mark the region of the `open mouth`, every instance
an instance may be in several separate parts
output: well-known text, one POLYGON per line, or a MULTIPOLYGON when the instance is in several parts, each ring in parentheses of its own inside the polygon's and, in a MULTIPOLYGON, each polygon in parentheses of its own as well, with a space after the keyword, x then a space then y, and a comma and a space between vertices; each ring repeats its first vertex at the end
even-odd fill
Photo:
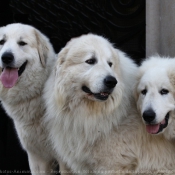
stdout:
POLYGON ((146 129, 148 133, 153 134, 157 134, 161 132, 162 130, 168 126, 169 116, 169 111, 165 117, 165 119, 161 122, 157 124, 151 125, 146 125, 146 129))
POLYGON ((27 61, 25 61, 22 65, 21 67, 17 68, 12 67, 8 67, 8 66, 4 68, 2 68, 2 72, 0 76, 0 79, 2 83, 5 88, 9 88, 13 87, 16 83, 19 77, 20 76, 21 76, 25 69, 27 64, 27 61))
POLYGON ((110 94, 110 92, 106 92, 94 93, 86 86, 82 86, 82 90, 89 95, 91 95, 95 97, 96 99, 103 100, 107 100, 107 99, 110 94))
POLYGON ((18 70, 18 76, 22 76, 21 75, 24 71, 26 67, 27 63, 27 62, 26 60, 18 70))

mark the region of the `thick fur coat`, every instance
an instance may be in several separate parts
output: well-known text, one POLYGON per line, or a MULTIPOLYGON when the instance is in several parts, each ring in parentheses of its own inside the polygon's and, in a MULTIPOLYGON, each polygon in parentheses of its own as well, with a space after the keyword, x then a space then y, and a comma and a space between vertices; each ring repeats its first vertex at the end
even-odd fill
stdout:
POLYGON ((47 134, 45 129, 42 123, 42 118, 44 114, 45 110, 42 98, 41 99, 44 84, 50 72, 55 61, 55 53, 47 37, 42 34, 36 29, 30 26, 21 24, 11 24, 0 28, 0 66, 2 70, 0 78, 1 81, 0 86, 0 99, 5 110, 9 116, 13 119, 18 136, 20 140, 22 146, 27 152, 30 166, 32 174, 43 174, 44 171, 46 174, 50 174, 52 168, 53 162, 53 155, 54 155, 49 143, 47 141, 47 134))
POLYGON ((50 135, 50 140, 58 158, 61 157, 67 164, 74 174, 106 174, 125 174, 146 173, 150 174, 164 171, 175 169, 175 142, 172 140, 168 140, 162 135, 154 136, 148 133, 142 120, 137 111, 134 97, 135 85, 137 81, 138 69, 136 65, 122 52, 114 48, 105 38, 92 34, 88 34, 71 40, 59 53, 57 62, 46 84, 44 92, 44 97, 47 108, 45 122, 50 135), (112 77, 108 83, 113 84, 112 89, 106 88, 108 76, 112 77))

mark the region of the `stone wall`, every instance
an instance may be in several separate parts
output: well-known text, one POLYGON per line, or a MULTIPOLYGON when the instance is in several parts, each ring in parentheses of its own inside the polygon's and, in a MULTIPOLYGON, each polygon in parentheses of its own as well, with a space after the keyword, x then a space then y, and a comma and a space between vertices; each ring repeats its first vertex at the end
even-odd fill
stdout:
POLYGON ((175 0, 146 0, 146 54, 147 58, 149 56, 157 53, 163 56, 168 56, 175 57, 175 0))

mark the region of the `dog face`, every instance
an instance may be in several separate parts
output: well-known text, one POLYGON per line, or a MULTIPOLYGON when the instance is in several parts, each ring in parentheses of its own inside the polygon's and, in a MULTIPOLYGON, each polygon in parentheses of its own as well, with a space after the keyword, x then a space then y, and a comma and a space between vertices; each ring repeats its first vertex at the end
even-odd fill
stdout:
POLYGON ((53 52, 52 48, 51 47, 48 43, 48 39, 37 30, 30 26, 21 24, 11 24, 4 27, 0 28, 0 66, 2 70, 1 74, 0 79, 2 83, 5 88, 11 88, 21 81, 21 79, 30 79, 35 76, 37 76, 37 74, 33 75, 32 72, 40 71, 45 65, 46 63, 46 58, 48 57, 49 53, 49 52, 53 52))
POLYGON ((140 69, 141 69, 142 74, 139 81, 137 89, 138 97, 137 105, 140 112, 143 120, 146 125, 147 132, 153 134, 157 134, 163 132, 171 122, 175 107, 174 94, 174 88, 171 81, 169 77, 170 60, 166 59, 166 60, 161 59, 163 60, 159 59, 160 60, 154 59, 147 62, 151 64, 149 64, 145 63, 140 69))
MULTIPOLYGON (((80 97, 86 98, 95 101, 104 101, 108 99, 108 98, 113 92, 118 82, 117 68, 118 61, 116 52, 112 46, 108 41, 101 37, 89 34, 71 40, 63 50, 59 54, 59 62, 60 68, 57 69, 60 70, 60 75, 64 73, 63 77, 68 80, 63 82, 71 82, 72 90, 70 92, 74 94, 77 90, 80 97)), ((70 83, 69 85, 64 85, 70 87, 70 83)))

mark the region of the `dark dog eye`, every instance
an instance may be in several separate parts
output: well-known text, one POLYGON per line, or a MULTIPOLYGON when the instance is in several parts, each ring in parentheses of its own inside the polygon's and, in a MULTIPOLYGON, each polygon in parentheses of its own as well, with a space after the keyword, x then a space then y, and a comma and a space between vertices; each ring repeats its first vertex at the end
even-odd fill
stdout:
POLYGON ((110 67, 114 64, 112 62, 108 62, 108 64, 110 67))
POLYGON ((87 64, 92 64, 92 65, 96 63, 96 59, 94 58, 92 58, 85 61, 87 64))
POLYGON ((163 95, 168 94, 170 92, 166 89, 161 89, 160 94, 163 95))
POLYGON ((3 39, 1 40, 0 41, 0 45, 3 45, 5 42, 5 40, 3 39))
POLYGON ((147 91, 146 89, 145 89, 140 92, 144 95, 146 95, 147 91))
POLYGON ((20 41, 17 43, 21 46, 23 46, 27 44, 28 43, 23 42, 25 41, 20 41))

